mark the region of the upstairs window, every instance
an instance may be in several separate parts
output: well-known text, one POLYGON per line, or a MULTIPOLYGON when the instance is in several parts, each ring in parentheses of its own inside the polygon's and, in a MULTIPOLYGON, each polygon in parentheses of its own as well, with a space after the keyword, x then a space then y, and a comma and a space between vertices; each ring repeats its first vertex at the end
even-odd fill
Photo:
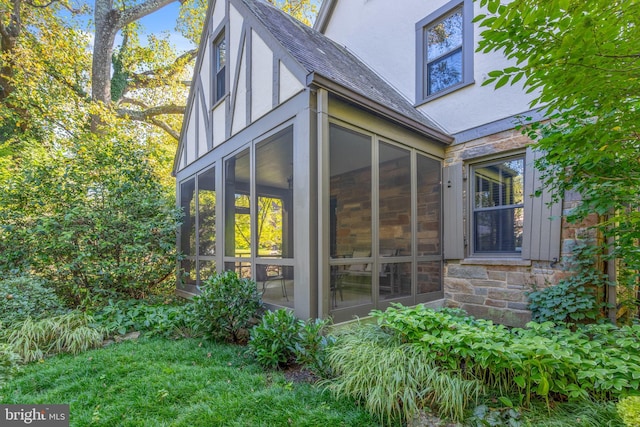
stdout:
POLYGON ((418 49, 417 92, 416 97, 418 102, 427 101, 438 96, 443 95, 473 82, 473 63, 472 14, 472 0, 454 0, 437 10, 421 21, 416 25, 418 49))
POLYGON ((226 41, 223 35, 214 41, 215 69, 215 82, 214 86, 215 90, 214 97, 214 102, 218 101, 225 95, 226 91, 226 41))
POLYGON ((426 74, 427 94, 430 95, 441 91, 462 81, 462 67, 463 33, 462 26, 463 22, 462 15, 462 9, 461 7, 454 10, 454 12, 432 25, 426 28, 425 33, 426 40, 425 43, 427 52, 426 57, 426 74))

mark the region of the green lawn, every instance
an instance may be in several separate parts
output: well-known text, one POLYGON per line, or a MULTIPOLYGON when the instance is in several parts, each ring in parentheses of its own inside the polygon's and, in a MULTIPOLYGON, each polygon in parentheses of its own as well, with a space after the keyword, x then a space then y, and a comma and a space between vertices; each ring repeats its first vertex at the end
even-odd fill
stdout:
POLYGON ((0 403, 70 404, 71 426, 288 426, 372 426, 378 424, 365 411, 356 407, 352 402, 332 399, 331 395, 309 384, 289 382, 282 373, 266 373, 244 354, 246 348, 193 339, 173 340, 143 338, 84 353, 77 356, 61 355, 25 366, 0 392, 0 403))

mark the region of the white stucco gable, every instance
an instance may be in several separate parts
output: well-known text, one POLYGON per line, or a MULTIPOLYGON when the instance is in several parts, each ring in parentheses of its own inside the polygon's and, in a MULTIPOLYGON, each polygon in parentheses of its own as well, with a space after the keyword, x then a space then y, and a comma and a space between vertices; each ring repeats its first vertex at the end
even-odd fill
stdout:
POLYGON ((307 73, 270 34, 242 0, 215 0, 210 3, 205 25, 202 35, 178 149, 174 165, 174 173, 192 163, 275 108, 306 88, 305 81, 307 73))

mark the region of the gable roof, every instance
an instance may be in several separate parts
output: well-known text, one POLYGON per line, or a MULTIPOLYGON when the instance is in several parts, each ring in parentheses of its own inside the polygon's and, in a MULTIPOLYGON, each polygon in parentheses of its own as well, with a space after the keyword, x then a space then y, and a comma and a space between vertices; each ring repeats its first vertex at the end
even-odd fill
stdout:
POLYGON ((305 25, 268 3, 258 0, 240 0, 252 12, 259 21, 307 72, 307 85, 316 84, 345 97, 349 100, 382 115, 409 126, 443 143, 450 143, 454 140, 435 122, 420 112, 401 94, 347 49, 315 30, 305 25))

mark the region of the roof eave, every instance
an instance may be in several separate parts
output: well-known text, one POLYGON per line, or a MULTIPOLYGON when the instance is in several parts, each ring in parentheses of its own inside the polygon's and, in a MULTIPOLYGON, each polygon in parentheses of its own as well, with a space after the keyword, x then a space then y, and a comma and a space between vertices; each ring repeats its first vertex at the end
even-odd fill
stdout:
POLYGON ((307 77, 307 86, 315 86, 324 88, 333 93, 350 102, 360 106, 420 134, 443 144, 448 145, 452 144, 454 140, 453 137, 429 126, 419 121, 406 116, 384 105, 374 101, 315 72, 310 72, 307 77))

